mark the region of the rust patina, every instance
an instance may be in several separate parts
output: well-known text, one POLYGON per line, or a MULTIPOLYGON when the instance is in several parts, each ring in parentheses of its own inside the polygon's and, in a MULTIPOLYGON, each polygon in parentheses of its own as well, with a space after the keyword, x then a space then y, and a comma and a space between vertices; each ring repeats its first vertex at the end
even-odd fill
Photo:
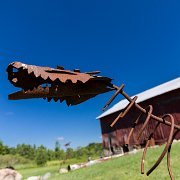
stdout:
POLYGON ((170 153, 171 147, 173 140, 177 134, 180 130, 180 125, 175 124, 173 116, 169 114, 164 115, 162 118, 157 116, 153 114, 153 108, 151 104, 146 108, 141 107, 136 101, 138 97, 134 97, 133 99, 123 90, 124 86, 123 84, 119 87, 111 83, 111 78, 96 75, 100 73, 99 71, 81 73, 80 70, 76 69, 74 71, 66 70, 63 67, 59 66, 57 68, 43 67, 39 66, 29 65, 19 62, 14 62, 9 65, 7 69, 9 81, 16 87, 21 88, 21 90, 17 92, 10 94, 9 97, 10 100, 14 100, 34 98, 40 98, 47 99, 49 102, 52 98, 55 102, 59 101, 61 102, 65 100, 68 106, 73 105, 79 104, 87 100, 100 94, 115 90, 115 93, 106 104, 103 109, 104 111, 120 93, 122 95, 129 101, 129 103, 126 108, 115 118, 113 122, 110 126, 112 127, 128 113, 131 109, 135 107, 139 110, 140 114, 138 118, 135 122, 132 122, 132 128, 130 131, 126 144, 129 145, 130 139, 134 132, 134 130, 138 123, 140 118, 145 117, 143 124, 136 138, 137 143, 142 136, 144 130, 148 124, 150 120, 156 121, 157 123, 154 129, 150 132, 148 137, 142 137, 146 139, 146 145, 143 154, 141 162, 141 173, 144 174, 144 164, 146 153, 149 143, 153 136, 157 128, 161 123, 165 125, 170 126, 170 131, 167 143, 162 153, 150 170, 145 174, 150 175, 159 164, 167 153, 167 164, 169 175, 172 180, 174 179, 172 173, 170 165, 170 153))
POLYGON ((98 76, 100 72, 98 71, 81 73, 80 70, 76 69, 74 71, 66 70, 62 67, 58 66, 57 68, 44 67, 29 65, 19 62, 13 62, 7 67, 8 77, 9 81, 16 87, 21 88, 21 90, 17 92, 10 94, 9 97, 10 100, 14 100, 34 98, 40 98, 47 99, 49 103, 52 99, 56 102, 58 101, 62 102, 65 100, 68 106, 73 105, 79 104, 97 95, 113 90, 114 89, 108 86, 111 82, 111 79, 106 77, 98 76))

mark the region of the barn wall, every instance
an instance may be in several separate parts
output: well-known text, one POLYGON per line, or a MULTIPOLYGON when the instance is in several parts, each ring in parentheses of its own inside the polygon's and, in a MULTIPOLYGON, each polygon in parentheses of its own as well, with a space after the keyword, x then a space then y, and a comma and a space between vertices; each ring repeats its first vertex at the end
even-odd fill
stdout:
MULTIPOLYGON (((134 121, 136 120, 140 113, 140 111, 134 107, 133 107, 124 118, 120 120, 111 128, 110 125, 119 114, 121 111, 117 112, 105 117, 101 118, 100 120, 102 135, 103 144, 104 148, 109 149, 113 146, 117 148, 121 146, 124 146, 130 130, 134 121)), ((178 89, 159 96, 153 98, 145 101, 141 103, 138 103, 144 108, 151 104, 152 106, 153 104, 153 114, 154 114, 161 117, 165 114, 169 113, 173 115, 176 124, 180 124, 180 89, 178 89)), ((161 144, 165 142, 169 134, 169 129, 171 128, 165 125, 161 124, 156 131, 156 132, 154 136, 155 144, 161 144)), ((156 121, 153 120, 152 119, 143 133, 143 137, 147 137, 156 124, 156 121)), ((141 121, 135 129, 134 136, 135 134, 136 135, 138 131, 141 127, 142 126, 142 122, 145 118, 142 117, 141 121)), ((133 135, 130 141, 132 145, 138 144, 135 141, 135 139, 133 135)), ((140 142, 139 140, 139 145, 143 145, 145 142, 145 138, 141 138, 140 142)), ((180 132, 176 137, 176 139, 180 139, 180 132)))

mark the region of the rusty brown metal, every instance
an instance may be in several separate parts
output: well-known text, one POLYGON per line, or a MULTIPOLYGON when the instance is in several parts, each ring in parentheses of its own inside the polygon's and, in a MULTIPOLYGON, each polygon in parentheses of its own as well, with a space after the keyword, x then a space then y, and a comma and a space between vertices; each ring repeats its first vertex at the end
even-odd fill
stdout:
POLYGON ((102 110, 105 111, 105 110, 112 102, 122 90, 124 88, 124 84, 123 84, 118 88, 117 89, 115 93, 109 100, 103 108, 102 110))
MULTIPOLYGON (((154 133, 158 127, 160 123, 161 122, 158 122, 153 130, 148 138, 144 149, 143 154, 141 161, 141 174, 144 174, 144 164, 146 155, 147 149, 150 143, 150 141, 152 138, 154 134, 154 133)), ((149 121, 149 119, 146 120, 149 121)))
MULTIPOLYGON (((171 114, 167 114, 165 115, 161 118, 157 116, 152 113, 153 109, 152 105, 150 105, 146 108, 145 109, 135 102, 136 100, 130 98, 128 94, 122 89, 119 92, 119 88, 117 86, 113 85, 113 86, 116 90, 118 92, 114 94, 116 95, 117 97, 118 93, 123 95, 129 102, 129 104, 130 104, 138 109, 141 113, 137 119, 132 126, 132 127, 129 133, 128 137, 126 141, 126 144, 129 145, 130 139, 133 133, 135 128, 139 121, 141 116, 144 115, 146 115, 146 119, 145 119, 143 124, 135 140, 138 141, 139 138, 141 137, 142 133, 147 126, 149 122, 151 119, 157 121, 157 124, 153 130, 154 131, 150 133, 149 137, 147 137, 147 141, 144 149, 143 154, 141 161, 141 173, 144 174, 144 163, 147 150, 147 149, 154 134, 159 125, 162 124, 166 125, 171 127, 168 139, 164 149, 162 153, 159 157, 157 161, 155 163, 146 174, 149 175, 156 169, 161 162, 165 155, 167 154, 167 164, 169 175, 171 179, 172 180, 174 179, 172 173, 172 171, 170 165, 170 153, 171 147, 173 140, 177 134, 180 130, 180 126, 177 124, 175 124, 173 116, 171 114), (170 118, 170 122, 166 119, 170 118), (176 129, 176 131, 174 134, 174 130, 176 129)), ((113 127, 117 121, 123 118, 123 112, 121 112, 110 126, 113 127)), ((127 106, 124 111, 124 112, 129 111, 129 106, 127 106)), ((113 100, 114 100, 114 98, 110 98, 113 100)))
MULTIPOLYGON (((146 119, 143 124, 143 125, 140 130, 137 136, 137 141, 139 139, 147 125, 150 119, 153 109, 152 105, 150 105, 146 108, 145 108, 147 113, 145 114, 147 115, 146 119), (146 110, 149 108, 149 111, 146 110)), ((140 118, 143 114, 142 112, 138 118, 139 120, 140 118)))
POLYGON ((174 119, 172 115, 168 114, 165 115, 161 118, 165 119, 166 117, 170 117, 171 123, 171 128, 168 140, 164 149, 162 153, 158 159, 155 163, 146 174, 147 174, 147 176, 151 174, 154 170, 154 169, 158 167, 158 166, 161 162, 164 157, 168 151, 169 148, 172 142, 174 127, 174 119))
MULTIPOLYGON (((151 105, 150 105, 146 108, 145 109, 149 108, 149 113, 148 111, 147 116, 143 124, 143 125, 140 130, 135 140, 138 141, 143 131, 146 127, 148 123, 150 118, 150 114, 151 114, 153 109, 151 105)), ((133 133, 135 128, 139 122, 142 115, 143 115, 145 114, 141 113, 134 123, 131 129, 127 139, 126 142, 127 145, 129 145, 130 139, 133 133)), ((133 105, 135 103, 134 101, 133 105)))
POLYGON ((136 95, 132 100, 127 106, 124 111, 120 113, 110 126, 113 127, 118 120, 123 118, 129 111, 133 106, 135 102, 137 99, 136 95))
POLYGON ((176 136, 180 131, 176 130, 174 134, 173 135, 172 142, 171 141, 170 145, 168 149, 167 158, 167 164, 169 175, 172 180, 174 180, 174 179, 171 168, 170 161, 170 154, 172 143, 175 138, 176 136))
POLYGON ((80 70, 75 69, 74 71, 66 70, 62 67, 58 66, 57 68, 44 67, 32 65, 28 65, 20 62, 14 62, 10 64, 7 69, 9 81, 16 87, 23 89, 8 96, 10 100, 26 99, 33 98, 40 98, 47 99, 49 103, 53 99, 56 103, 58 100, 61 102, 65 100, 68 105, 75 105, 83 102, 97 95, 113 90, 113 88, 108 86, 111 84, 111 79, 107 77, 96 76, 101 72, 97 71, 82 73, 81 74, 80 70))
POLYGON ((168 139, 164 149, 162 153, 158 159, 155 163, 146 174, 149 175, 155 170, 161 162, 165 155, 167 154, 167 165, 170 178, 173 179, 172 171, 170 165, 170 157, 171 145, 175 137, 180 130, 180 125, 175 124, 173 116, 171 114, 167 114, 162 117, 159 117, 153 114, 153 108, 151 104, 146 108, 141 107, 136 101, 138 97, 135 96, 133 99, 124 91, 124 83, 119 87, 111 83, 111 78, 96 75, 101 72, 97 71, 81 73, 79 69, 75 69, 74 71, 66 70, 63 67, 59 66, 57 68, 43 67, 39 66, 29 65, 19 62, 13 62, 7 67, 8 77, 9 81, 16 87, 22 88, 21 90, 9 95, 9 99, 13 100, 35 98, 42 98, 50 101, 53 99, 56 103, 59 99, 60 102, 66 101, 67 105, 75 105, 83 102, 95 96, 109 91, 116 90, 115 94, 111 97, 104 107, 103 110, 107 108, 119 94, 123 95, 129 102, 129 103, 124 109, 115 119, 110 125, 112 128, 120 119, 124 118, 129 111, 134 108, 138 109, 140 115, 132 125, 130 132, 126 141, 126 145, 130 144, 130 139, 134 132, 135 127, 137 126, 139 122, 142 117, 146 117, 140 130, 135 139, 138 142, 141 137, 143 132, 151 120, 158 122, 152 131, 153 132, 149 132, 150 136, 146 137, 146 143, 141 161, 141 173, 144 174, 144 163, 147 150, 153 137, 156 130, 160 124, 170 126, 170 131, 168 139))
MULTIPOLYGON (((171 123, 167 121, 163 121, 163 119, 159 117, 154 115, 154 114, 149 115, 151 116, 151 118, 164 124, 168 126, 171 126, 171 123)), ((132 102, 132 100, 130 96, 124 91, 122 89, 121 94, 130 102, 132 102)), ((146 110, 138 104, 136 103, 135 102, 135 107, 141 111, 141 112, 146 113, 146 110)), ((176 125, 175 123, 175 129, 176 129, 180 130, 180 125, 176 125)), ((114 85, 112 86, 117 89, 118 87, 114 85)))

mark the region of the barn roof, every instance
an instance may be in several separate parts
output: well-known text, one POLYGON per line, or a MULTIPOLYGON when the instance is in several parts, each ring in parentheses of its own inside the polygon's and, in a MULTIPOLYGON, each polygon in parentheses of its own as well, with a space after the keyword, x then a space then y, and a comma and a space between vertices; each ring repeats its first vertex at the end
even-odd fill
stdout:
MULTIPOLYGON (((177 78, 162 84, 154 87, 145 91, 140 93, 133 96, 131 97, 137 96, 138 98, 136 102, 139 103, 152 98, 157 96, 180 88, 180 77, 177 78)), ((104 117, 121 110, 125 108, 127 106, 128 102, 125 98, 124 100, 122 100, 116 104, 111 108, 106 111, 96 118, 96 119, 100 119, 100 118, 104 117)))

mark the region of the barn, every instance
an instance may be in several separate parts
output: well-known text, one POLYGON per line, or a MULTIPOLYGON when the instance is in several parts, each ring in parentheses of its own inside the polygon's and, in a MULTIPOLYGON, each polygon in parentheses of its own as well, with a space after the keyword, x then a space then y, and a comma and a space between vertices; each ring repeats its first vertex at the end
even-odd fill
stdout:
MULTIPOLYGON (((96 118, 100 121, 102 136, 102 141, 105 154, 114 154, 118 153, 127 152, 135 148, 141 148, 145 146, 146 138, 151 131, 155 126, 157 122, 152 119, 149 123, 146 129, 144 130, 142 138, 137 142, 134 134, 130 141, 130 146, 127 147, 125 142, 126 142, 129 133, 133 123, 138 117, 140 113, 134 106, 124 118, 120 120, 112 127, 109 126, 115 119, 124 109, 128 103, 127 99, 122 100, 96 118)), ((145 108, 149 105, 153 105, 153 114, 157 115, 157 116, 161 117, 165 114, 169 113, 173 115, 176 124, 180 125, 180 77, 177 78, 157 86, 135 95, 139 98, 135 101, 145 108)), ((152 140, 151 145, 160 145, 166 142, 169 132, 170 127, 168 127, 165 125, 161 124, 156 131, 152 140)), ((134 132, 137 132, 142 126, 143 119, 138 125, 134 132)), ((180 139, 180 133, 178 133, 175 139, 180 139)))

